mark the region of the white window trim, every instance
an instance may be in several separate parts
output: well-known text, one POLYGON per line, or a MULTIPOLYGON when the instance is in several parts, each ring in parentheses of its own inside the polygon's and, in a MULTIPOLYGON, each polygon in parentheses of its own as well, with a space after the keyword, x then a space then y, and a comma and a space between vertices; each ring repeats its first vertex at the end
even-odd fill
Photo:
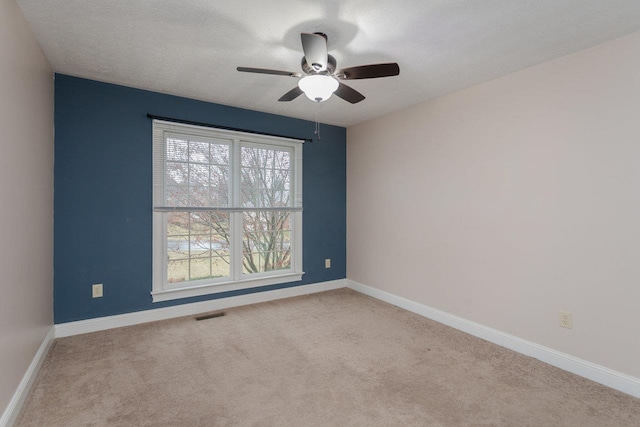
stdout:
MULTIPOLYGON (((302 269, 302 210, 302 209, 291 211, 292 230, 294 235, 291 268, 275 272, 253 274, 248 277, 242 273, 242 262, 236 262, 230 278, 206 279, 188 282, 188 285, 173 286, 166 281, 167 266, 166 253, 166 222, 164 218, 165 212, 153 211, 153 230, 152 289, 151 293, 153 302, 160 302, 258 287, 299 281, 305 273, 302 269)), ((155 148, 159 131, 164 145, 164 133, 180 132, 209 138, 218 138, 233 140, 232 149, 232 156, 238 156, 242 145, 280 146, 292 149, 295 181, 291 184, 297 186, 292 190, 293 203, 301 203, 302 189, 302 140, 295 140, 276 137, 183 124, 153 119, 154 147, 154 174, 159 173, 156 169, 155 148)), ((230 251, 237 257, 242 257, 242 223, 236 220, 235 215, 230 215, 230 226, 233 230, 230 251)), ((239 192, 239 185, 234 188, 239 192)), ((239 169, 235 171, 239 176, 239 169)))

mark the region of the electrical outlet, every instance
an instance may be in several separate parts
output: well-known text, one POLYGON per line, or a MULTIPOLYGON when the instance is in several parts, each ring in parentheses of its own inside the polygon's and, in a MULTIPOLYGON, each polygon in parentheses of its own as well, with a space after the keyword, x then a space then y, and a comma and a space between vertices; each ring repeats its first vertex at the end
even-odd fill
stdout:
POLYGON ((103 284, 93 284, 92 287, 92 298, 96 298, 103 297, 103 284))
POLYGON ((331 259, 325 259, 325 268, 331 268, 331 259))
POLYGON ((560 311, 559 314, 559 322, 560 326, 565 328, 572 329, 573 325, 572 324, 572 314, 568 312, 564 312, 560 311))

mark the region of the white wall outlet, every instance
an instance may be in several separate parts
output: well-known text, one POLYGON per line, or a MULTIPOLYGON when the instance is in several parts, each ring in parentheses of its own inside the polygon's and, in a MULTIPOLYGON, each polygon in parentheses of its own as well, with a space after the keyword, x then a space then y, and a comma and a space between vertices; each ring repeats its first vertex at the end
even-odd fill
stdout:
POLYGON ((331 269, 331 259, 325 259, 325 268, 329 269, 330 267, 331 269))
POLYGON ((93 284, 92 287, 92 298, 96 298, 103 297, 103 284, 93 284))
POLYGON ((559 311, 559 322, 560 326, 565 328, 572 329, 573 325, 572 324, 572 314, 568 312, 559 311))

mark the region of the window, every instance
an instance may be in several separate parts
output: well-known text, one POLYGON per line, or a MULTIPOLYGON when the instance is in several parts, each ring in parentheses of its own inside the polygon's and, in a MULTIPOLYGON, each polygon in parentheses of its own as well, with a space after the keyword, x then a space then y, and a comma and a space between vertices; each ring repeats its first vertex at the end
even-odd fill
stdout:
POLYGON ((303 274, 302 267, 302 141, 154 120, 153 125, 154 163, 153 190, 153 302, 300 280, 303 274))

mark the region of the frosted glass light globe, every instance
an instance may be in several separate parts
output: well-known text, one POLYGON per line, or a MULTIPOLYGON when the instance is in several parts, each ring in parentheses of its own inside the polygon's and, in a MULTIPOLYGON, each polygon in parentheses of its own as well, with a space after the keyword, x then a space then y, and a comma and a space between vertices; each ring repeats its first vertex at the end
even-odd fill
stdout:
POLYGON ((306 76, 299 80, 298 85, 300 88, 311 101, 322 102, 328 99, 339 86, 338 81, 333 77, 325 75, 309 75, 311 76, 306 76))

